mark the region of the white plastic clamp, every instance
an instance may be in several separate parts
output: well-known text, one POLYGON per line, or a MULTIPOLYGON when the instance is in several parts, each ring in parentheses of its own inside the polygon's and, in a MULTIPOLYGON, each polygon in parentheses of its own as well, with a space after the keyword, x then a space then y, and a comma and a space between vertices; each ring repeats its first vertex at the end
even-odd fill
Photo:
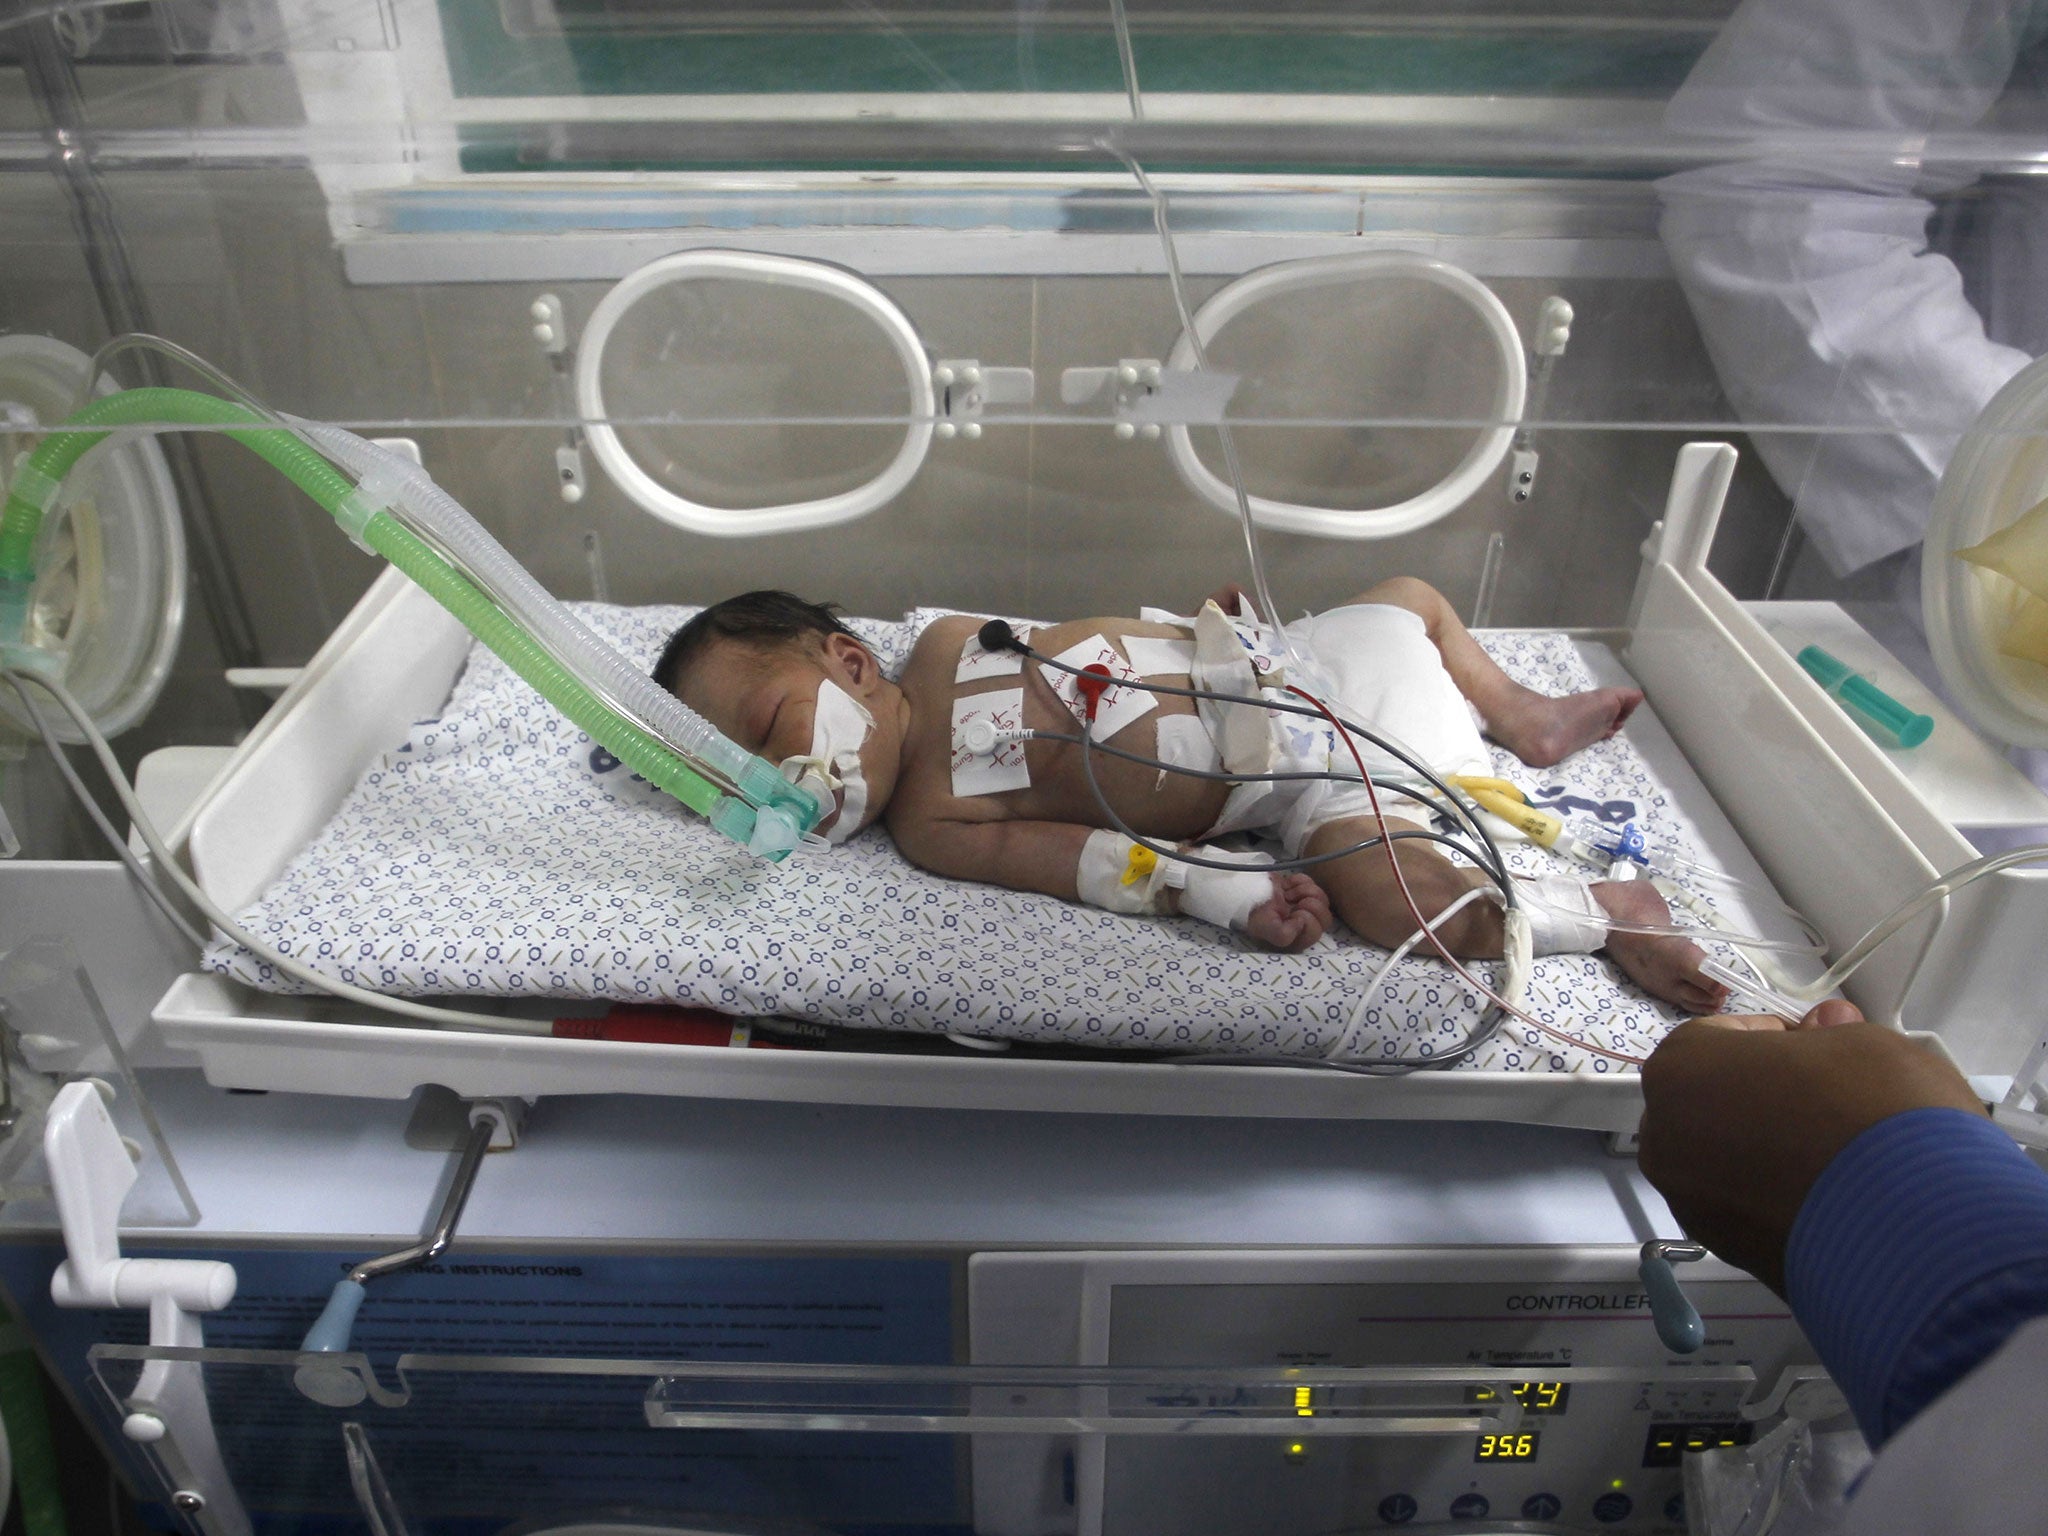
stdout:
POLYGON ((366 527, 377 515, 391 510, 397 503, 398 492, 410 477, 410 471, 395 465, 374 465, 362 475, 355 487, 335 505, 333 515, 339 527, 355 543, 367 553, 376 553, 364 538, 366 527))
POLYGON ((26 502, 40 512, 46 512, 62 491, 63 481, 44 474, 29 462, 30 454, 25 451, 17 457, 8 489, 8 499, 26 502))

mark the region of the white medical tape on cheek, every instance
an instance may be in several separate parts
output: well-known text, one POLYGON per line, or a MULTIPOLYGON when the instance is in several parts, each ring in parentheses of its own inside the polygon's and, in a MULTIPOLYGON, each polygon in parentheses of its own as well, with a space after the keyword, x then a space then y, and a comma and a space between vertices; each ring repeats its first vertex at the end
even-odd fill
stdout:
POLYGON ((783 758, 778 767, 783 777, 835 811, 823 836, 836 847, 858 832, 866 813, 868 793, 860 751, 873 729, 873 716, 863 705, 828 678, 820 680, 814 708, 814 725, 810 753, 783 758))
POLYGON ((1194 646, 1192 639, 1172 639, 1141 636, 1124 636, 1119 642, 1132 667, 1143 677, 1187 675, 1192 670, 1194 646))
POLYGON ((1082 902, 1101 909, 1131 915, 1157 912, 1157 893, 1165 882, 1165 863, 1124 835, 1105 830, 1095 830, 1084 843, 1076 872, 1077 895, 1082 902))
POLYGON ((1587 881, 1562 874, 1546 874, 1522 882, 1518 893, 1527 895, 1518 905, 1528 918, 1532 955, 1593 953, 1606 943, 1610 919, 1598 903, 1587 881))
POLYGON ((1030 775, 1023 740, 999 741, 992 753, 977 754, 966 744, 968 726, 985 721, 1001 734, 1021 730, 1023 719, 1023 690, 1017 688, 956 697, 952 713, 951 791, 959 799, 1030 787, 1030 775))
POLYGON ((859 831, 866 814, 868 791, 860 752, 873 728, 873 716, 865 706, 828 678, 821 681, 816 701, 812 754, 839 783, 839 813, 825 834, 827 841, 837 847, 859 831))

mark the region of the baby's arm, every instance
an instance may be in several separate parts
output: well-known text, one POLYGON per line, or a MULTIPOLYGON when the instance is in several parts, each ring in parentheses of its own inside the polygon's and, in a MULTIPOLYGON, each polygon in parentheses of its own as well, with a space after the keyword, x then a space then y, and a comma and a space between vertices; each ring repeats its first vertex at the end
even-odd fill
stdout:
MULTIPOLYGON (((1123 836, 1074 823, 1028 820, 958 822, 932 820, 910 827, 892 826, 899 848, 912 862, 941 875, 988 882, 1132 914, 1184 914, 1242 931, 1276 949, 1299 950, 1319 939, 1329 924, 1329 900, 1314 880, 1297 873, 1274 875, 1254 866, 1225 872, 1154 857, 1123 836)), ((1203 848, 1205 858, 1219 851, 1203 848)))

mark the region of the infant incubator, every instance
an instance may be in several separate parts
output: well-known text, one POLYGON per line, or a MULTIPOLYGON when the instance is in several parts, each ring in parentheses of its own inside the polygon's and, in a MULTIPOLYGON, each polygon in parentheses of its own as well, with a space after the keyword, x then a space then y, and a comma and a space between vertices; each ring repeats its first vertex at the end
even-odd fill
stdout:
MULTIPOLYGON (((1741 1010, 1791 1016, 1836 993, 1959 1064, 2018 1136, 2040 1139, 2048 1039, 2028 1007, 2048 891, 2030 848, 2048 841, 2048 546, 2039 329, 2005 295, 2038 153, 2016 85, 1901 83, 1873 22, 1873 80, 1793 91, 1744 66, 1759 8, 1706 0, 1654 20, 1604 0, 1528 13, 1306 5, 654 6, 580 0, 78 0, 0 18, 0 844, 0 1043, 8 1087, 6 1288, 47 1311, 59 1202, 70 1309, 153 1303, 92 1286, 79 1232, 118 1242, 123 1137, 141 1157, 130 1228, 217 1234, 179 1159, 291 1141, 290 1101, 331 1157, 353 1113, 455 1157, 442 1244, 485 1157, 558 1114, 597 1147, 608 1094, 716 1118, 1088 1117, 1131 1140, 1393 1120, 1446 1149, 1546 1126, 1628 1140, 1642 1108, 1636 1069, 1679 1018, 1593 952, 1545 953, 1562 877, 1653 881, 1741 1010), (1391 952, 1340 930, 1298 955, 1190 919, 1135 917, 916 869, 878 828, 827 843, 839 775, 756 756, 647 676, 670 633, 701 606, 762 587, 833 603, 891 678, 934 621, 973 616, 960 674, 1044 671, 1091 766, 1175 687, 1197 695, 1214 740, 1162 734, 1147 770, 1234 772, 1221 696, 1285 721, 1253 771, 1327 773, 1340 803, 1414 817, 1491 882, 1507 953, 1453 963, 1425 923, 1391 952), (1510 678, 1543 694, 1640 687, 1625 729, 1548 768, 1487 744, 1451 767, 1333 721, 1303 622, 1398 574, 1438 588, 1510 678), (1033 627, 1148 609, 1186 623, 1177 637, 1041 653, 1033 627), (1915 375, 1849 323, 1888 295, 1954 369, 1915 375), (1207 664, 1204 595, 1234 581, 1248 594, 1229 670, 1207 664), (1785 318, 1811 297, 1842 346, 1831 355, 1785 318), (1789 250, 1817 263, 1762 301, 1789 250)), ((812 1328, 789 1381, 650 1374, 644 1420, 694 1434, 880 1436, 886 1471, 805 1466, 814 1498, 771 1499, 725 1461, 703 1486, 725 1529, 1169 1530, 1176 1464, 1119 1450, 1131 1417, 1239 1394, 1314 1521, 1484 1520, 1511 1507, 1427 1461, 1317 1461, 1322 1409, 1491 1437, 1489 1477, 1535 1477, 1523 1411, 1565 1456, 1564 1393, 1502 1377, 1394 1382, 1377 1335, 1322 1354, 1330 1379, 1181 1378, 1222 1314, 1175 1287, 1296 1285, 1290 1318, 1318 1318, 1319 1265, 1044 1269, 1017 1256, 1069 1234, 1004 1228, 1008 1254, 911 1222, 958 1274, 895 1272, 886 1234, 838 1271, 693 1270, 718 1308, 880 1297, 875 1348, 812 1328), (824 1366, 936 1371, 830 1395, 824 1366), (1025 1364, 1099 1379, 945 1377, 1025 1364), (1110 1322, 1116 1284, 1153 1298, 1110 1322)), ((47 1345, 53 1369, 125 1435, 141 1495, 193 1530, 303 1529, 285 1497, 241 1507, 256 1412, 216 1439, 206 1403, 276 1401, 379 1530, 404 1530, 408 1472, 381 1469, 364 1397, 419 1428, 436 1391, 466 1414, 477 1365, 417 1365, 413 1398, 284 1358, 350 1352, 386 1289, 444 1277, 439 1246, 390 1269, 279 1267, 292 1321, 207 1355, 199 1321, 236 1282, 167 1269, 152 1327, 47 1345)), ((1642 1409, 1546 1355, 1580 1403, 1586 1489, 1620 1426, 1706 1440, 1815 1372, 1782 1318, 1705 1363, 1694 1402, 1654 1342, 1600 1367, 1645 1371, 1642 1409)), ((1515 1483, 1525 1521, 1682 1530, 1676 1454, 1603 1516, 1515 1483)), ((954 720, 955 784, 1016 788, 1024 733, 996 693, 954 720)), ((1593 1248, 1678 1236, 1641 1211, 1524 1243, 1593 1248)), ((1573 1250, 1526 1273, 1633 1295, 1633 1270, 1573 1250)), ((1408 1260, 1343 1285, 1432 1286, 1452 1270, 1408 1260)), ((1219 1473, 1214 1509, 1257 1529, 1257 1500, 1219 1473)), ((1455 1244, 1448 1227, 1394 1224, 1364 1243, 1455 1244)), ((391 1220, 294 1229, 362 1247, 391 1220)), ((1177 853, 1133 839, 1126 886, 1177 853)), ((494 1220, 491 1242, 573 1241, 494 1220)), ((594 1214, 607 1245, 659 1237, 594 1214)), ((1303 856, 1273 817, 1264 857, 1303 856)))

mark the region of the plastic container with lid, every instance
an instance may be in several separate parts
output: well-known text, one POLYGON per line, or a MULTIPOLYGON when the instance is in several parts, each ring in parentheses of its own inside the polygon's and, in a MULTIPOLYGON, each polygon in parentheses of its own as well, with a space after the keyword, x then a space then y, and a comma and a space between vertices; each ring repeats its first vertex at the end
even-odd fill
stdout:
POLYGON ((1957 551, 1974 547, 2021 518, 2048 496, 2048 358, 2022 368, 1990 402, 1960 443, 1942 477, 1923 551, 1922 598, 1930 650, 1954 698, 1982 730, 2016 746, 2048 747, 2048 667, 2001 652, 2001 642, 2029 594, 2021 586, 1957 558, 1957 551))

